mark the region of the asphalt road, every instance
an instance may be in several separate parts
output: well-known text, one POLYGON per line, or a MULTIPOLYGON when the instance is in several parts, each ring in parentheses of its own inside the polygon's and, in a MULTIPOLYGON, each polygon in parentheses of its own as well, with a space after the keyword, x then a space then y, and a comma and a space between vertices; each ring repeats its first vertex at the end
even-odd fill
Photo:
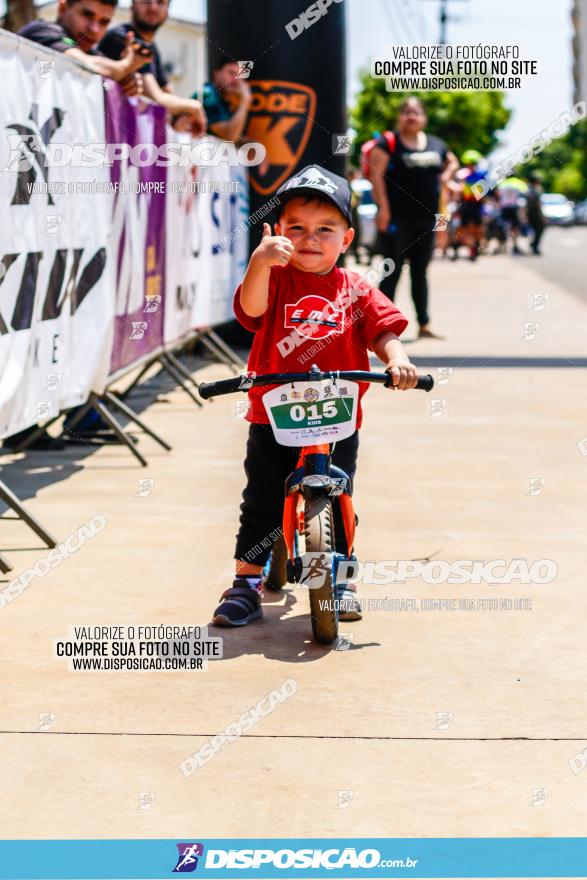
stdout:
MULTIPOLYGON (((587 301, 587 226, 576 226, 568 228, 548 227, 545 231, 541 245, 542 257, 529 256, 527 260, 530 267, 547 279, 561 285, 569 292, 580 297, 583 301, 587 301)), ((522 256, 514 259, 526 260, 522 256)), ((522 247, 527 243, 523 239, 522 247)))

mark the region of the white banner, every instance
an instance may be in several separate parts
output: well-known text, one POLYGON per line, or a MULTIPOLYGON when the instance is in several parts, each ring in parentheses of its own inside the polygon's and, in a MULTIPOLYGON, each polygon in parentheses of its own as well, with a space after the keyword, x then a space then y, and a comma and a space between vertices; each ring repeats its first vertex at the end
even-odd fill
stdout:
POLYGON ((194 317, 195 326, 206 326, 227 321, 234 316, 232 301, 234 292, 244 275, 248 259, 248 227, 245 223, 249 215, 248 185, 244 171, 239 167, 230 167, 225 163, 216 168, 207 169, 213 180, 226 180, 236 185, 237 189, 228 195, 213 192, 210 203, 210 210, 212 237, 211 260, 211 282, 208 297, 202 300, 194 317), (232 293, 227 301, 226 292, 227 288, 232 293))
POLYGON ((109 180, 108 168, 44 168, 44 157, 47 144, 104 143, 103 82, 98 76, 88 74, 66 59, 4 32, 0 34, 0 77, 3 84, 0 112, 0 200, 3 220, 0 232, 0 436, 12 433, 55 415, 61 410, 83 403, 91 390, 102 391, 108 374, 114 291, 106 255, 111 212, 111 197, 107 194, 96 196, 81 192, 84 182, 109 180))
MULTIPOLYGON (((248 226, 245 222, 249 213, 248 180, 242 168, 230 166, 223 160, 216 165, 186 168, 176 166, 168 169, 167 220, 167 237, 165 343, 169 345, 181 339, 188 330, 217 325, 233 318, 232 295, 242 279, 248 260, 248 226)), ((190 139, 170 131, 167 139, 188 143, 190 139)), ((217 142, 215 138, 207 137, 209 142, 217 142)))
MULTIPOLYGON (((174 166, 168 169, 167 216, 167 247, 164 340, 166 345, 171 345, 185 337, 196 324, 197 304, 206 299, 210 288, 211 254, 211 237, 210 204, 204 181, 208 178, 206 168, 174 166)), ((171 131, 168 135, 184 144, 192 143, 189 135, 177 135, 171 131)))

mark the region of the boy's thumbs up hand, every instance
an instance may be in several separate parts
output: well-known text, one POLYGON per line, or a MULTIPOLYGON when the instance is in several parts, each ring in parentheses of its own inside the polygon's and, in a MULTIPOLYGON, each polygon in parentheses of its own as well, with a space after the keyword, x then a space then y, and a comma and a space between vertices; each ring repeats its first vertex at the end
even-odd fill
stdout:
POLYGON ((268 223, 264 223, 261 242, 254 252, 253 256, 256 262, 269 268, 273 266, 284 266, 288 264, 294 251, 294 247, 290 239, 279 235, 273 236, 271 232, 271 228, 268 223))

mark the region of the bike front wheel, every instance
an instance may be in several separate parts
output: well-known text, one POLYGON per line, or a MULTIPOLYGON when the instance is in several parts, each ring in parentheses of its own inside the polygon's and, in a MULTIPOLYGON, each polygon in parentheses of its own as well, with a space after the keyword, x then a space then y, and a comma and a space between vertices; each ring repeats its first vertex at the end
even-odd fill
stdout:
POLYGON ((312 630, 316 642, 327 644, 336 641, 338 634, 338 614, 335 601, 335 588, 332 575, 331 555, 334 550, 334 532, 332 510, 330 500, 324 497, 305 501, 304 533, 306 553, 315 554, 316 565, 314 566, 312 581, 316 580, 321 586, 312 586, 309 590, 312 630))

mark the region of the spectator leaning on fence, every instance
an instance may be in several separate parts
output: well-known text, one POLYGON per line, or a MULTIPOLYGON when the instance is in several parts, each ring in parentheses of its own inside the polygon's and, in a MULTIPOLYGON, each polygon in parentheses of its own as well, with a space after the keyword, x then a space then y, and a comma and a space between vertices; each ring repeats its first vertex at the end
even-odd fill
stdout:
POLYGON ((104 56, 96 48, 111 21, 118 0, 59 0, 56 23, 38 19, 28 24, 19 31, 19 36, 48 47, 82 63, 96 73, 118 81, 127 95, 139 94, 142 90, 142 78, 136 71, 145 64, 145 58, 139 47, 133 46, 133 34, 128 34, 118 60, 114 61, 104 56))
POLYGON ((240 68, 238 62, 223 55, 217 62, 213 70, 212 81, 204 84, 202 96, 202 100, 208 121, 208 132, 224 140, 239 141, 243 133, 252 99, 251 89, 246 81, 238 76, 240 68), (235 110, 233 101, 238 102, 235 110))
POLYGON ((206 117, 199 101, 176 95, 166 75, 159 51, 154 41, 157 30, 165 23, 169 14, 169 0, 132 0, 132 22, 119 25, 109 30, 100 43, 99 50, 111 58, 119 58, 121 50, 129 32, 134 32, 142 39, 152 45, 153 59, 140 70, 144 81, 144 94, 152 100, 163 106, 175 117, 184 117, 194 135, 203 134, 206 128, 206 117))

